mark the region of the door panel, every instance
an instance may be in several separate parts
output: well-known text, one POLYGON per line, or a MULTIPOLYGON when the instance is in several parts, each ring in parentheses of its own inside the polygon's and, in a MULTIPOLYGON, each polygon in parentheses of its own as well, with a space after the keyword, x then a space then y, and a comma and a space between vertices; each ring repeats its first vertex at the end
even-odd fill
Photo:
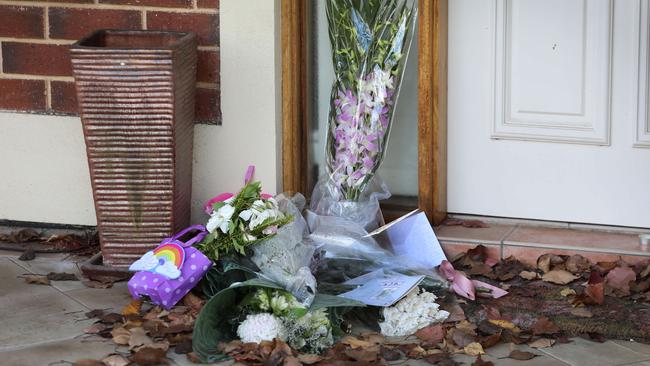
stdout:
POLYGON ((647 1, 579 0, 453 0, 449 5, 448 146, 448 206, 450 212, 510 217, 642 227, 650 227, 650 149, 643 148, 648 125, 648 16, 647 1))
POLYGON ((492 137, 531 140, 542 140, 600 144, 609 144, 610 68, 610 44, 612 2, 607 0, 496 0, 495 49, 495 116, 492 137))

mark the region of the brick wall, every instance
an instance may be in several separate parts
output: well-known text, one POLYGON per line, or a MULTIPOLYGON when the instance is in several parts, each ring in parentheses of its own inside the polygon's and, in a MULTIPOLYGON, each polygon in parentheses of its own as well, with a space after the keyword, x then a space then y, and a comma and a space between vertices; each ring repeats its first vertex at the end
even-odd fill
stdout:
POLYGON ((121 29, 144 29, 190 31, 197 33, 199 41, 196 105, 196 122, 209 123, 220 123, 219 35, 218 31, 219 19, 218 12, 219 0, 16 0, 0 0, 0 109, 7 110, 54 114, 78 114, 68 49, 69 45, 94 30, 102 28, 121 29))

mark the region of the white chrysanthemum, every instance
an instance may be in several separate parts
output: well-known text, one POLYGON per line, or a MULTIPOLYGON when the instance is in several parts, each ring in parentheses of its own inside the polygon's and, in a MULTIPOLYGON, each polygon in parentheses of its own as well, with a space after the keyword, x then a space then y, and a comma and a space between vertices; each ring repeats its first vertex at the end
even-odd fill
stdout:
POLYGON ((281 320, 271 314, 265 313, 248 315, 244 321, 239 326, 237 330, 237 334, 243 343, 259 343, 262 341, 271 341, 276 338, 283 340, 286 340, 286 332, 281 320))
POLYGON ((383 309, 384 322, 380 322, 381 333, 386 336, 405 336, 413 334, 418 330, 431 324, 442 322, 449 316, 448 312, 443 310, 439 310, 439 306, 435 301, 437 298, 434 294, 423 290, 420 294, 420 288, 414 288, 407 296, 392 307, 387 307, 383 309))

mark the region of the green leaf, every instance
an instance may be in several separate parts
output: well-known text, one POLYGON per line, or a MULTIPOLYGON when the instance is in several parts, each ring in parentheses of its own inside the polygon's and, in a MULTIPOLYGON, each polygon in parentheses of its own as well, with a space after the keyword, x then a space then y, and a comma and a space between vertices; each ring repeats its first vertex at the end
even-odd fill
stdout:
POLYGON ((216 211, 218 210, 225 205, 225 202, 221 201, 213 203, 213 210, 216 211))

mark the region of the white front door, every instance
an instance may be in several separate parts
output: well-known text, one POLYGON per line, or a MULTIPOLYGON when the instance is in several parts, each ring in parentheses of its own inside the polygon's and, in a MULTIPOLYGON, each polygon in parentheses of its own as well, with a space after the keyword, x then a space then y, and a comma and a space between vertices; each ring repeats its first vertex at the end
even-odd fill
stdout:
POLYGON ((458 213, 640 227, 650 227, 650 121, 649 9, 648 0, 449 0, 448 133, 448 211, 458 213))

